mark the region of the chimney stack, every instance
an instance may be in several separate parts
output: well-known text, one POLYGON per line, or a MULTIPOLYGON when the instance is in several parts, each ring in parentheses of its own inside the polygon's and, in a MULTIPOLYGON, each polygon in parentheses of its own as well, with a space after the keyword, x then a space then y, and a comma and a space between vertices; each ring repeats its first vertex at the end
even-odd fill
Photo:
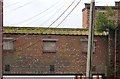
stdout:
POLYGON ((115 4, 115 6, 120 6, 120 1, 116 1, 115 4))

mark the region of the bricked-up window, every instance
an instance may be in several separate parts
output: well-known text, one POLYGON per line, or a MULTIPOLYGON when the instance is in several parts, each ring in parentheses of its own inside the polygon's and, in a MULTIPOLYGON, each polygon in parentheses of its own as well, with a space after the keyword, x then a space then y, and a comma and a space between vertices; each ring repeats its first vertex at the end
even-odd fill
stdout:
POLYGON ((87 43, 88 45, 87 41, 82 41, 82 51, 83 53, 87 53, 87 48, 88 47, 87 43))
POLYGON ((55 53, 56 51, 56 41, 58 40, 52 39, 43 39, 43 52, 46 53, 55 53))
POLYGON ((15 39, 11 38, 3 38, 3 50, 14 50, 15 48, 15 43, 14 45, 15 39))
MULTIPOLYGON (((87 53, 88 49, 88 41, 82 41, 82 51, 83 53, 87 53)), ((95 52, 95 41, 93 44, 93 52, 95 52)))

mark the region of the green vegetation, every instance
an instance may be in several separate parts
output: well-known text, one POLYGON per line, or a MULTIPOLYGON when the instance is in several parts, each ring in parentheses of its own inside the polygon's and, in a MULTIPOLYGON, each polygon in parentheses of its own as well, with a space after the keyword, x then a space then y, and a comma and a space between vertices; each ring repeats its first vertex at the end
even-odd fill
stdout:
POLYGON ((113 30, 118 26, 116 21, 114 20, 115 12, 112 8, 113 7, 107 7, 104 11, 100 12, 97 13, 96 21, 95 25, 95 29, 99 32, 108 31, 109 29, 113 30))

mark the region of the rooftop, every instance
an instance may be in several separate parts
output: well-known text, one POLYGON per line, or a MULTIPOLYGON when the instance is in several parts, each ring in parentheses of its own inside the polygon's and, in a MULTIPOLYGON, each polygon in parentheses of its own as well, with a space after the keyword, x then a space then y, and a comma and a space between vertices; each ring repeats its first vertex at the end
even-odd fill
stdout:
MULTIPOLYGON (((40 34, 55 35, 88 35, 88 29, 84 29, 80 28, 82 29, 78 28, 52 28, 38 27, 11 27, 5 26, 3 29, 3 33, 6 34, 40 34)), ((95 31, 95 35, 105 36, 108 34, 106 32, 100 33, 99 33, 95 31)))
MULTIPOLYGON (((115 1, 115 6, 110 6, 108 7, 112 7, 114 9, 118 10, 119 9, 120 10, 119 4, 120 6, 120 1, 115 1)), ((101 9, 105 10, 106 8, 107 7, 109 6, 96 6, 95 5, 95 9, 101 9)), ((82 9, 83 12, 85 9, 90 9, 90 3, 85 3, 85 8, 82 9)))

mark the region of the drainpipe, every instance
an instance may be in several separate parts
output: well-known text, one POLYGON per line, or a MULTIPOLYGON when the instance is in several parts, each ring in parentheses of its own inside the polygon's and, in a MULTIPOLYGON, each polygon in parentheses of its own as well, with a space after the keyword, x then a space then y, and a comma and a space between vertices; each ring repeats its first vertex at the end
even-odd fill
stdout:
POLYGON ((2 42, 3 30, 2 31, 3 27, 3 0, 0 0, 0 79, 2 79, 2 73, 3 75, 2 70, 2 42))
POLYGON ((116 44, 117 38, 116 40, 117 36, 117 29, 115 29, 115 46, 114 59, 114 79, 116 79, 116 44))

